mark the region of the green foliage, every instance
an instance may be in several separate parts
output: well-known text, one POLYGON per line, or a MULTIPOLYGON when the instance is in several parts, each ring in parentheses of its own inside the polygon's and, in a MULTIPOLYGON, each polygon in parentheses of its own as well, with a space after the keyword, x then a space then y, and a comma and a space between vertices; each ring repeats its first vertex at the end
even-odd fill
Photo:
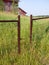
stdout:
MULTIPOLYGON (((14 0, 13 0, 12 5, 12 11, 11 12, 15 14, 18 14, 18 4, 19 0, 16 0, 17 1, 17 3, 14 2, 16 1, 14 0)), ((4 11, 5 7, 3 0, 0 0, 0 11, 4 11)))
POLYGON ((3 0, 0 0, 0 11, 3 11, 4 7, 4 5, 3 0))

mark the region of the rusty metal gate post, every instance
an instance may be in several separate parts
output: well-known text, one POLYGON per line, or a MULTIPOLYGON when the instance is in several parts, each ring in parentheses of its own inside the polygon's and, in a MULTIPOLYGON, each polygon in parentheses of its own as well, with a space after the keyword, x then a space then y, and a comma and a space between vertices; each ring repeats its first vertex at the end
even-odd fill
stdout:
POLYGON ((20 15, 18 15, 18 52, 20 55, 20 15))
POLYGON ((30 15, 30 43, 32 43, 32 28, 33 22, 32 15, 30 15))

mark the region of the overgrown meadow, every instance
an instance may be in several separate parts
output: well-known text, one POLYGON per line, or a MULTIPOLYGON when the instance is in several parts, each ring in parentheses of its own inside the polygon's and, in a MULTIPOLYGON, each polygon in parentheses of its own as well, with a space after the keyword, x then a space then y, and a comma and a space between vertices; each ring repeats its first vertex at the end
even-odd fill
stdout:
MULTIPOLYGON (((22 17, 21 15, 21 52, 22 53, 18 54, 18 42, 17 37, 18 39, 17 34, 18 34, 17 27, 17 23, 13 22, 15 23, 10 23, 12 22, 8 23, 10 22, 6 23, 2 22, 2 24, 0 21, 0 65, 49 65, 49 19, 45 19, 36 21, 33 21, 33 25, 32 38, 32 44, 30 44, 30 18, 27 16, 22 17)), ((5 20, 9 19, 7 20, 12 19, 17 19, 17 15, 12 14, 10 13, 4 12, 0 12, 0 20, 5 20)))

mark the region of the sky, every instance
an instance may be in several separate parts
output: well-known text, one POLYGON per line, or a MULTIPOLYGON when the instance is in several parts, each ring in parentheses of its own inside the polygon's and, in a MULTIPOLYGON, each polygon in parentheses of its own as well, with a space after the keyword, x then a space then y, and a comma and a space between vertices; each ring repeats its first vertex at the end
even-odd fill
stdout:
POLYGON ((49 0, 20 0, 19 5, 19 7, 23 9, 23 10, 27 12, 27 15, 30 15, 31 14, 35 16, 40 15, 49 15, 49 0))

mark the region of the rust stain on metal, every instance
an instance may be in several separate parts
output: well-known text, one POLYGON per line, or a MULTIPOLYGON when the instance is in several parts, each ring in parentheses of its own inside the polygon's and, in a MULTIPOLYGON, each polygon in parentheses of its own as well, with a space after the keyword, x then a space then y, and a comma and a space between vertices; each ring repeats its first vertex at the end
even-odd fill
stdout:
POLYGON ((33 24, 32 15, 30 15, 30 43, 32 43, 32 26, 33 24))
POLYGON ((18 52, 20 55, 20 14, 18 17, 18 52))

